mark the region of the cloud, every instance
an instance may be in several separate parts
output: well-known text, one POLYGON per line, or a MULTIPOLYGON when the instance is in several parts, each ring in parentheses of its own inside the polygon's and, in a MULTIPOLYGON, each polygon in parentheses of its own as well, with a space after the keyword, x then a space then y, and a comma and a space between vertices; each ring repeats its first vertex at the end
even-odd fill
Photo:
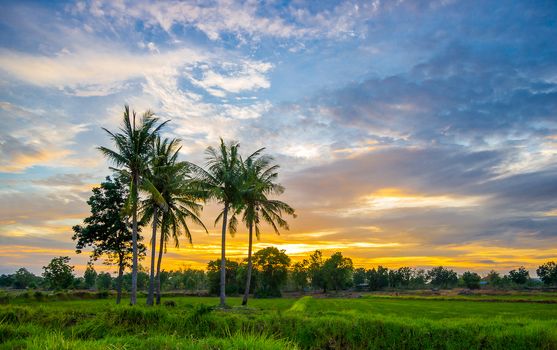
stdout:
POLYGON ((542 243, 547 238, 556 237, 552 226, 555 218, 543 214, 557 207, 557 188, 552 180, 556 175, 556 170, 548 170, 505 177, 500 177, 497 172, 498 166, 506 157, 506 151, 484 151, 472 152, 464 148, 455 146, 417 149, 399 148, 389 148, 373 151, 347 159, 337 159, 327 164, 300 170, 289 176, 285 183, 287 200, 298 209, 303 221, 321 224, 311 228, 324 230, 332 227, 341 227, 338 236, 342 238, 344 232, 354 239, 370 236, 370 232, 355 227, 375 226, 381 228, 372 235, 393 239, 393 235, 400 234, 403 241, 429 246, 437 244, 466 243, 483 240, 503 246, 520 246, 519 238, 526 235, 531 242, 542 243))
POLYGON ((20 172, 31 166, 42 164, 52 164, 57 161, 59 165, 67 160, 69 156, 74 153, 68 148, 75 143, 75 136, 87 129, 87 124, 74 124, 67 121, 62 117, 40 110, 31 110, 5 102, 0 102, 0 115, 5 126, 0 131, 0 154, 2 155, 0 163, 0 172, 20 172))
POLYGON ((203 3, 172 1, 159 2, 137 1, 124 1, 120 2, 106 1, 91 1, 86 4, 80 3, 69 10, 75 13, 87 12, 97 19, 112 20, 121 25, 127 25, 140 20, 148 26, 158 26, 172 36, 175 25, 189 27, 203 33, 211 40, 216 41, 229 34, 235 35, 239 42, 244 43, 248 38, 253 41, 261 37, 269 37, 283 39, 304 39, 320 37, 338 38, 355 36, 364 30, 363 23, 377 13, 382 5, 379 1, 368 2, 362 1, 356 3, 342 2, 330 8, 315 12, 305 5, 294 3, 281 10, 276 4, 263 2, 218 0, 203 3))
POLYGON ((44 87, 54 87, 81 96, 106 95, 123 88, 126 81, 156 74, 166 67, 178 67, 204 59, 203 55, 188 49, 182 49, 163 54, 133 54, 120 49, 112 51, 91 49, 81 49, 74 53, 64 53, 54 56, 35 55, 2 49, 0 53, 0 64, 5 72, 27 83, 44 87))
POLYGON ((232 93, 238 93, 246 91, 251 91, 261 89, 265 89, 270 87, 270 82, 265 74, 272 68, 272 64, 260 62, 251 62, 247 61, 239 65, 233 64, 229 64, 223 65, 228 72, 227 74, 220 74, 204 66, 202 76, 199 80, 194 78, 192 80, 193 84, 203 88, 213 95, 220 97, 225 97, 227 92, 232 93))

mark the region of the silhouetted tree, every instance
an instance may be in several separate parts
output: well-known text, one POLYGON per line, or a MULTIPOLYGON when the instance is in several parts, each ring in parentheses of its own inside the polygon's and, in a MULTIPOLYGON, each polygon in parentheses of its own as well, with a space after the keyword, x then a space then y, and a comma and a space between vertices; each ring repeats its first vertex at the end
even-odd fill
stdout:
POLYGON ((311 282, 311 286, 315 289, 326 289, 326 282, 323 269, 323 264, 324 264, 321 250, 317 250, 310 255, 309 259, 308 270, 308 274, 311 282))
POLYGON ((343 256, 341 252, 336 252, 323 263, 323 273, 325 281, 324 292, 333 288, 336 291, 345 289, 351 286, 352 279, 353 263, 351 259, 343 256))
POLYGON ((536 269, 537 274, 545 285, 553 285, 557 284, 557 265, 556 263, 552 261, 553 262, 548 262, 543 264, 536 269))
POLYGON ((98 290, 105 291, 110 289, 112 284, 112 278, 110 274, 106 272, 102 272, 97 275, 96 282, 96 286, 98 290))
POLYGON ((37 284, 38 279, 35 275, 24 268, 19 268, 13 276, 13 288, 18 289, 32 288, 36 288, 38 283, 37 284))
POLYGON ((356 288, 360 289, 364 286, 368 286, 367 279, 367 270, 364 268, 358 268, 354 270, 353 275, 353 283, 355 287, 356 288))
POLYGON ((430 280, 430 284, 435 287, 446 288, 454 287, 458 281, 458 277, 456 272, 452 270, 443 267, 443 266, 433 268, 428 271, 427 275, 430 280))
POLYGON ((379 265, 377 269, 373 268, 367 271, 367 278, 369 285, 370 290, 380 290, 384 288, 388 287, 389 281, 389 272, 388 268, 383 267, 379 265))
POLYGON ((522 285, 526 284, 529 280, 530 278, 528 270, 524 269, 526 268, 522 266, 515 270, 514 269, 509 272, 509 277, 512 282, 518 285, 522 285))
POLYGON ((85 288, 91 289, 95 286, 95 282, 97 277, 97 273, 91 263, 88 263, 83 277, 84 281, 84 284, 85 288))
POLYGON ((290 263, 290 259, 284 250, 280 250, 275 247, 267 247, 256 252, 253 256, 254 267, 258 272, 257 286, 255 292, 256 295, 260 297, 280 297, 281 295, 280 288, 286 283, 288 270, 290 263))
POLYGON ((298 262, 293 265, 291 271, 291 277, 294 287, 300 291, 304 291, 306 287, 307 289, 309 276, 308 271, 308 264, 309 264, 307 260, 303 260, 302 262, 298 262))
MULTIPOLYGON (((103 257, 106 264, 116 264, 118 269, 117 280, 117 296, 116 303, 120 303, 122 290, 123 277, 124 269, 132 264, 133 250, 132 233, 125 215, 125 209, 128 191, 119 176, 113 180, 109 177, 98 187, 93 188, 93 194, 87 202, 90 207, 91 215, 84 220, 83 225, 77 225, 73 227, 74 234, 72 238, 76 243, 76 252, 81 253, 83 249, 88 247, 92 248, 91 259, 96 260, 103 257)), ((141 242, 137 242, 139 257, 145 256, 145 247, 141 242)), ((138 234, 138 240, 143 238, 138 234)))
MULTIPOLYGON (((238 294, 239 288, 237 278, 237 273, 239 264, 235 261, 230 260, 226 260, 226 269, 225 273, 226 279, 225 283, 227 295, 234 295, 238 294)), ((221 263, 220 259, 208 262, 207 269, 207 276, 209 283, 209 292, 212 294, 220 294, 220 271, 221 263)))
POLYGON ((43 277, 46 284, 50 289, 56 289, 56 290, 69 288, 72 284, 74 278, 73 273, 74 267, 69 265, 70 258, 67 256, 61 256, 52 259, 50 263, 46 266, 43 266, 43 277))
POLYGON ((478 289, 480 288, 480 284, 481 278, 477 273, 468 271, 464 272, 462 276, 462 280, 465 286, 470 289, 478 289))

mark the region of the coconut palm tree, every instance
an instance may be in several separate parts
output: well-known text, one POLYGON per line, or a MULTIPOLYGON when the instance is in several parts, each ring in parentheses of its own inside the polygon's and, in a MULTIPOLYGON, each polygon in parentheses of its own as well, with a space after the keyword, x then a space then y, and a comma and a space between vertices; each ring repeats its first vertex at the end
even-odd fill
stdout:
POLYGON ((172 239, 176 248, 179 248, 179 237, 183 234, 191 245, 192 237, 190 229, 187 222, 189 220, 200 226, 208 233, 207 229, 199 217, 203 207, 198 203, 203 197, 203 193, 199 191, 187 174, 187 166, 184 166, 184 174, 176 176, 176 186, 165 192, 163 194, 168 204, 168 208, 162 215, 159 251, 156 273, 156 303, 160 305, 161 292, 160 294, 161 282, 161 275, 160 271, 163 255, 163 251, 166 251, 166 244, 172 239))
POLYGON ((191 233, 186 220, 191 220, 200 225, 207 231, 199 216, 203 207, 196 202, 203 200, 203 193, 193 186, 193 182, 189 173, 189 165, 185 162, 178 162, 177 158, 181 148, 179 139, 162 139, 158 136, 155 142, 153 159, 151 163, 149 177, 154 186, 159 192, 163 200, 161 205, 156 198, 150 197, 144 201, 143 222, 151 221, 153 225, 150 284, 147 304, 153 305, 153 296, 156 287, 157 303, 160 304, 160 270, 163 252, 166 248, 166 244, 170 238, 174 238, 175 246, 179 247, 179 237, 182 231, 191 244, 191 233), (159 250, 155 277, 156 227, 161 227, 159 250))
POLYGON ((138 208, 139 188, 140 186, 156 195, 156 191, 148 179, 143 176, 150 160, 152 153, 153 141, 161 128, 168 122, 166 121, 157 125, 158 120, 151 111, 146 111, 136 125, 137 116, 134 110, 130 115, 130 108, 126 104, 123 117, 123 125, 120 129, 120 132, 115 133, 103 128, 109 135, 116 147, 116 151, 105 147, 98 148, 106 157, 119 168, 111 168, 130 180, 130 195, 126 204, 127 211, 131 211, 132 221, 132 283, 130 297, 130 304, 135 306, 137 293, 138 250, 137 243, 138 219, 138 208))
POLYGON ((222 220, 221 241, 220 293, 220 307, 226 307, 225 283, 226 263, 226 234, 227 226, 231 235, 235 233, 237 226, 237 221, 235 216, 228 222, 228 216, 229 212, 234 212, 240 203, 240 187, 242 182, 241 173, 241 160, 238 153, 239 143, 235 142, 231 142, 226 144, 221 137, 219 149, 209 147, 206 149, 207 161, 206 165, 207 170, 193 164, 191 164, 192 169, 196 175, 199 186, 205 193, 208 199, 215 199, 224 207, 215 220, 215 225, 222 220))
POLYGON ((260 154, 265 150, 263 148, 250 155, 242 164, 242 171, 243 185, 241 191, 241 205, 237 210, 234 215, 243 211, 242 221, 247 225, 249 235, 246 284, 242 305, 246 305, 248 300, 251 281, 252 268, 252 257, 253 231, 255 227, 256 238, 260 239, 260 222, 265 222, 271 226, 277 235, 280 233, 279 228, 289 229, 288 223, 283 218, 283 214, 291 215, 296 218, 295 210, 284 202, 277 200, 269 199, 268 196, 273 195, 281 195, 284 191, 284 187, 276 182, 278 175, 279 166, 273 163, 273 157, 260 154))
POLYGON ((151 195, 142 202, 142 222, 152 222, 151 255, 151 263, 149 284, 147 300, 147 305, 153 305, 154 301, 155 279, 155 258, 157 229, 160 225, 160 212, 168 210, 168 205, 163 195, 178 179, 176 176, 177 170, 180 166, 177 162, 178 153, 180 149, 178 139, 161 139, 158 135, 154 141, 153 154, 146 176, 157 190, 157 194, 160 194, 162 201, 156 196, 151 195))

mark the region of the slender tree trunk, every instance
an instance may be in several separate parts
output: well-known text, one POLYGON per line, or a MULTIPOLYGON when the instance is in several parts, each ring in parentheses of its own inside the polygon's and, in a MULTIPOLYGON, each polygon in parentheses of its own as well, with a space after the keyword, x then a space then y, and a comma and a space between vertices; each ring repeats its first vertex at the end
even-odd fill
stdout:
POLYGON ((117 287, 117 293, 116 304, 120 304, 122 293, 122 288, 124 265, 124 258, 120 254, 119 259, 118 268, 117 287))
POLYGON ((225 203, 223 216, 222 220, 222 234, 221 241, 222 239, 221 248, 221 257, 220 280, 220 306, 223 307, 226 305, 225 283, 226 273, 226 256, 225 252, 226 242, 226 235, 227 217, 229 204, 225 203))
POLYGON ((155 273, 155 264, 156 242, 156 234, 158 214, 158 210, 157 205, 154 205, 153 212, 152 236, 151 243, 151 257, 150 274, 148 294, 147 301, 147 305, 153 305, 154 299, 154 295, 155 273))
POLYGON ((132 213, 132 273, 132 281, 130 299, 130 304, 135 305, 137 301, 137 283, 138 261, 138 250, 137 237, 138 233, 137 210, 137 204, 138 182, 137 173, 133 175, 133 187, 134 185, 132 196, 133 196, 132 213))
POLYGON ((247 305, 250 289, 251 278, 252 270, 252 252, 253 230, 253 223, 250 223, 249 228, 248 261, 247 273, 246 280, 246 285, 242 303, 242 305, 247 305))
POLYGON ((161 296, 161 279, 160 272, 164 246, 164 236, 161 229, 160 241, 159 246, 159 252, 157 264, 156 275, 156 304, 160 306, 161 296))

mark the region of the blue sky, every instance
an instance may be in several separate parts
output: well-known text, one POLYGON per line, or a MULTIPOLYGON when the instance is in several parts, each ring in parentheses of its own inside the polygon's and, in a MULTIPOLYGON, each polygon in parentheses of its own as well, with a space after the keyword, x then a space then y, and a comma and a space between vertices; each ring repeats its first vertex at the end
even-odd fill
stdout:
MULTIPOLYGON (((267 232, 258 246, 277 245, 300 257, 317 248, 330 252, 341 249, 359 265, 428 266, 443 264, 462 270, 469 266, 483 272, 493 268, 504 271, 523 264, 531 269, 557 255, 557 5, 554 1, 444 1, 217 1, 199 2, 99 1, 57 2, 5 1, 0 4, 0 273, 25 265, 37 272, 53 255, 71 255, 80 269, 87 257, 74 257, 70 226, 87 216, 86 200, 92 187, 110 172, 96 147, 110 144, 100 127, 117 128, 125 102, 140 113, 150 107, 162 119, 172 119, 164 135, 182 138, 184 159, 203 164, 203 148, 217 143, 219 136, 240 141, 245 152, 264 146, 282 166, 282 181, 287 188, 284 198, 299 211, 291 231, 277 237, 267 232)), ((218 252, 218 235, 214 229, 209 235, 194 235, 194 246, 170 251, 167 267, 202 266, 218 252)), ((244 236, 231 239, 231 255, 241 257, 244 253, 244 236)), ((205 216, 208 223, 215 209, 209 204, 205 216)))

